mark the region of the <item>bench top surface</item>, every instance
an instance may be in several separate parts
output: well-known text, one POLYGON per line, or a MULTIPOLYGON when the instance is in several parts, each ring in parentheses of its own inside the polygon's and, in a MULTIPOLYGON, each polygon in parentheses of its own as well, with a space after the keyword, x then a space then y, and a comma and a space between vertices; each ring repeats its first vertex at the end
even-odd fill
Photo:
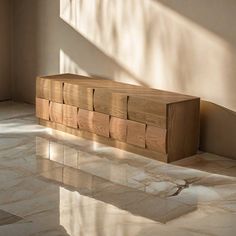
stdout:
POLYGON ((131 97, 133 97, 155 102, 155 101, 159 103, 168 104, 187 101, 196 99, 200 99, 198 97, 167 91, 151 88, 135 85, 128 84, 115 81, 100 77, 89 77, 80 75, 68 74, 60 74, 58 75, 54 75, 38 77, 37 79, 43 79, 47 80, 64 82, 65 84, 69 84, 76 85, 87 88, 96 88, 97 92, 109 93, 116 94, 125 95, 131 97))

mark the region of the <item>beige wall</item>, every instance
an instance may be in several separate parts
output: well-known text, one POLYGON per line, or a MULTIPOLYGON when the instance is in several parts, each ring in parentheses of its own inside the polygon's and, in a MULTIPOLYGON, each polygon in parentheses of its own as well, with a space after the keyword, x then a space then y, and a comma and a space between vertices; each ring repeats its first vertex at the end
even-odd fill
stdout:
POLYGON ((10 31, 10 1, 8 0, 0 0, 0 101, 2 100, 6 100, 11 98, 10 83, 10 31))
POLYGON ((13 44, 14 54, 13 61, 14 99, 30 102, 34 102, 35 75, 70 72, 74 73, 95 74, 117 80, 199 96, 204 100, 217 105, 202 107, 202 125, 201 148, 236 158, 236 151, 231 141, 236 132, 236 128, 233 124, 236 120, 236 97, 235 93, 236 85, 236 28, 234 24, 235 20, 236 4, 235 0, 214 0, 214 4, 209 0, 117 0, 14 0, 14 40, 13 44), (221 110, 223 115, 228 110, 230 115, 221 117, 221 110), (213 113, 214 107, 218 111, 213 113), (215 113, 218 119, 211 114, 215 113), (222 138, 225 142, 219 142, 222 138))

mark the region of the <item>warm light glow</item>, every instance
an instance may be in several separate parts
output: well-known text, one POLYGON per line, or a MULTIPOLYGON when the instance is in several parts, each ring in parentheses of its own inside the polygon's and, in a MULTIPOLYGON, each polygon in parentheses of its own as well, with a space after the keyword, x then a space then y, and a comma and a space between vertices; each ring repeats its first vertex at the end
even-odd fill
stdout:
MULTIPOLYGON (((155 222, 145 218, 141 216, 135 216, 127 211, 120 209, 114 205, 103 202, 90 197, 84 196, 77 192, 68 190, 62 187, 59 187, 59 196, 60 201, 59 205, 60 221, 60 225, 63 226, 66 231, 69 235, 83 235, 86 231, 90 235, 99 236, 102 230, 104 231, 103 236, 110 236, 112 232, 114 235, 114 229, 118 234, 116 235, 124 235, 123 229, 122 225, 135 219, 135 222, 141 224, 147 221, 151 222, 155 222), (114 226, 111 229, 110 226, 114 226)), ((132 232, 125 230, 125 233, 129 233, 126 235, 132 235, 132 232)))
POLYGON ((45 130, 49 130, 46 128, 38 125, 32 124, 24 124, 21 122, 14 121, 11 123, 5 123, 7 124, 1 123, 0 126, 0 134, 14 134, 27 133, 31 133, 31 134, 35 132, 36 133, 41 132, 45 132, 45 130))
POLYGON ((120 71, 115 71, 112 79, 129 82, 134 82, 147 85, 147 86, 199 96, 203 99, 219 104, 233 110, 236 110, 236 99, 235 92, 236 82, 235 78, 236 72, 235 62, 236 63, 235 50, 230 44, 223 39, 185 17, 165 6, 156 0, 139 0, 133 1, 121 0, 117 1, 95 0, 60 0, 60 17, 64 21, 85 38, 121 67, 120 71))

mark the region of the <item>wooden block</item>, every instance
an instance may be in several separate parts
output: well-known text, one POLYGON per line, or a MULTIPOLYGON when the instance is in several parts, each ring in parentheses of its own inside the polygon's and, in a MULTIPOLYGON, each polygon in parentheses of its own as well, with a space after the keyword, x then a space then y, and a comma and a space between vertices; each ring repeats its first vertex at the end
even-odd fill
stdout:
POLYGON ((41 78, 39 77, 37 77, 36 82, 36 97, 46 99, 46 100, 50 100, 51 98, 51 84, 50 80, 41 78))
POLYGON ((60 103, 63 103, 63 81, 59 81, 47 78, 48 77, 38 77, 36 81, 36 96, 40 98, 46 99, 52 101, 60 103))
POLYGON ((135 96, 131 95, 130 97, 129 95, 128 106, 128 119, 148 124, 158 127, 162 128, 166 128, 166 113, 167 107, 166 109, 166 104, 162 103, 159 103, 159 100, 154 98, 147 97, 143 97, 135 96))
POLYGON ((70 127, 77 128, 77 116, 78 108, 76 107, 64 104, 63 105, 63 124, 70 127))
POLYGON ((165 103, 158 103, 158 98, 162 97, 163 91, 159 93, 159 90, 156 90, 139 86, 132 87, 134 86, 128 84, 128 87, 119 85, 121 87, 105 88, 95 88, 94 95, 94 109, 95 111, 111 115, 112 116, 124 119, 127 119, 127 112, 130 120, 133 116, 135 121, 139 121, 145 123, 148 119, 151 123, 154 119, 154 123, 161 123, 161 125, 166 124, 166 119, 162 117, 165 113, 166 105, 165 103), (146 107, 149 103, 151 107, 155 102, 155 109, 151 108, 156 111, 154 113, 150 109, 150 113, 147 117, 147 119, 145 115, 149 112, 143 111, 136 113, 139 100, 134 98, 141 98, 141 102, 144 103, 143 99, 147 98, 149 102, 145 104, 146 107), (128 99, 132 98, 130 104, 130 109, 128 106, 128 99), (156 122, 156 118, 159 118, 159 121, 156 122), (128 109, 131 113, 129 117, 128 109), (138 117, 135 119, 136 115, 138 117))
POLYGON ((82 109, 79 109, 78 118, 79 129, 91 132, 101 136, 108 137, 109 137, 109 115, 104 114, 90 111, 82 109))
POLYGON ((36 98, 36 117, 46 120, 49 120, 49 100, 38 98, 36 98))
POLYGON ((109 122, 110 118, 109 115, 104 114, 96 112, 94 112, 93 121, 93 132, 98 135, 106 137, 109 137, 109 122))
POLYGON ((80 108, 89 110, 93 111, 94 109, 93 100, 94 102, 94 89, 92 88, 80 87, 78 103, 78 107, 80 108))
POLYGON ((168 139, 167 137, 168 145, 168 154, 169 162, 179 160, 179 159, 193 155, 197 152, 198 148, 199 140, 199 132, 200 120, 199 116, 200 112, 200 99, 195 99, 193 100, 187 101, 168 105, 168 139))
POLYGON ((107 89, 95 89, 94 96, 94 107, 95 111, 110 115, 116 117, 124 119, 127 119, 127 102, 128 98, 127 94, 124 94, 116 92, 112 92, 111 90, 107 89))
POLYGON ((50 100, 54 102, 61 103, 63 103, 63 83, 64 85, 63 81, 56 81, 52 80, 51 83, 51 91, 50 100))
POLYGON ((62 124, 63 122, 63 104, 54 102, 50 102, 49 115, 50 113, 50 120, 54 122, 62 124))
POLYGON ((78 125, 80 130, 84 130, 86 131, 93 132, 93 114, 95 114, 91 111, 86 110, 82 109, 79 109, 78 116, 78 125))
POLYGON ((126 142, 127 136, 127 120, 114 117, 111 117, 110 122, 110 137, 116 140, 123 141, 121 142, 126 142))
POLYGON ((79 107, 80 108, 93 111, 93 97, 94 91, 93 93, 93 88, 89 88, 76 84, 65 83, 64 86, 63 94, 64 98, 64 103, 67 104, 79 107))
POLYGON ((64 103, 67 104, 79 107, 80 108, 93 111, 94 109, 94 90, 97 88, 108 88, 110 89, 115 88, 132 87, 130 88, 137 87, 137 86, 125 84, 110 80, 100 79, 89 79, 85 77, 87 79, 81 79, 65 82, 64 85, 63 95, 64 97, 64 103))
POLYGON ((166 129, 164 129, 148 125, 147 124, 146 135, 146 145, 147 149, 148 149, 162 153, 167 153, 166 141, 166 137, 167 133, 166 129))
MULTIPOLYGON (((56 102, 61 103, 63 103, 63 89, 64 83, 68 82, 68 83, 72 84, 77 82, 78 81, 83 81, 87 83, 88 80, 91 80, 87 77, 77 75, 67 74, 59 74, 61 75, 56 75, 48 76, 38 77, 36 81, 36 96, 40 98, 42 98, 56 102)), ((72 104, 67 104, 70 105, 74 105, 72 104)))
POLYGON ((36 81, 36 95, 37 97, 46 99, 52 101, 60 103, 63 103, 63 88, 64 80, 59 80, 53 79, 49 76, 50 77, 38 77, 36 81))
POLYGON ((145 132, 146 126, 145 124, 133 121, 127 120, 127 143, 144 148, 145 148, 145 132))

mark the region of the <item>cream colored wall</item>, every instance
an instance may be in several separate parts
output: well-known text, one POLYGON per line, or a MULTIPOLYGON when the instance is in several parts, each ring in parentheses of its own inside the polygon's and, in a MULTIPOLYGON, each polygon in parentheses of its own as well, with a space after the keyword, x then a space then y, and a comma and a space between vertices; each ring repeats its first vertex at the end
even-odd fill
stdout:
MULTIPOLYGON (((185 0, 181 1, 173 0, 55 0, 14 0, 14 53, 13 62, 14 94, 15 99, 30 102, 34 102, 36 75, 62 73, 66 72, 101 75, 112 79, 199 96, 210 104, 214 102, 219 109, 215 114, 220 115, 219 110, 225 108, 229 109, 231 122, 236 120, 236 65, 236 28, 234 24, 235 20, 236 4, 235 0, 215 0, 213 5, 211 0, 185 0)), ((224 122, 212 122, 211 109, 202 109, 202 115, 208 119, 202 119, 202 132, 205 136, 201 140, 202 149, 224 154, 232 157, 236 157, 235 145, 224 145, 234 137, 229 132, 235 135, 236 129, 229 130, 230 125, 224 126, 224 122), (215 142, 219 136, 226 142, 215 142), (219 124, 222 131, 218 132, 219 124)))
POLYGON ((6 100, 11 98, 10 83, 11 82, 10 75, 10 1, 8 0, 0 0, 0 101, 2 100, 6 100))
MULTIPOLYGON (((34 1, 26 0, 15 1, 15 44, 14 70, 16 79, 15 90, 18 98, 22 98, 24 88, 33 86, 32 79, 35 75, 68 71, 77 72, 83 71, 89 74, 97 74, 128 82, 143 84, 147 86, 181 92, 194 95, 236 111, 236 98, 235 94, 236 82, 236 53, 235 49, 236 41, 236 27, 233 27, 233 20, 236 4, 234 0, 228 0, 227 4, 222 0, 216 0, 213 9, 209 1, 191 1, 123 0, 118 1, 94 0, 57 0, 53 1, 47 0, 38 0, 34 1), (211 14, 213 10, 215 14, 211 14)), ((34 95, 33 90, 25 99, 32 102, 34 95)))

